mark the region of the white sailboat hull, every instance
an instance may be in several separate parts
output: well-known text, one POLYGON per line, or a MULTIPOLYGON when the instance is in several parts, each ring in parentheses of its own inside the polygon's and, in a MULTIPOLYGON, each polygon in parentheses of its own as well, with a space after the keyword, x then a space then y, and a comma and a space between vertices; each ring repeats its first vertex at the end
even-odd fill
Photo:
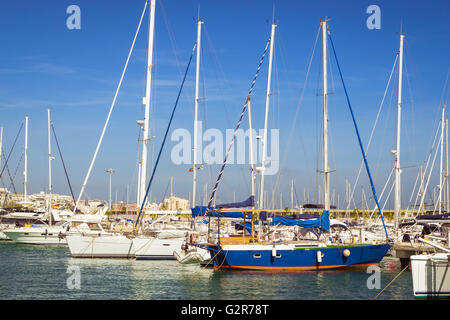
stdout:
POLYGON ((34 228, 21 228, 8 230, 4 230, 3 233, 11 240, 15 243, 24 244, 47 245, 67 245, 66 239, 64 237, 65 228, 43 228, 38 227, 34 228))
POLYGON ((72 257, 79 258, 134 258, 135 256, 133 241, 125 236, 121 235, 102 235, 98 236, 80 235, 67 235, 66 237, 70 252, 72 257))
POLYGON ((412 275, 414 295, 415 298, 450 298, 450 254, 438 253, 440 254, 414 255, 410 257, 412 275))
POLYGON ((135 254, 136 260, 175 260, 174 251, 180 249, 185 239, 186 238, 181 238, 163 239, 152 237, 138 237, 133 239, 133 243, 135 250, 135 254))

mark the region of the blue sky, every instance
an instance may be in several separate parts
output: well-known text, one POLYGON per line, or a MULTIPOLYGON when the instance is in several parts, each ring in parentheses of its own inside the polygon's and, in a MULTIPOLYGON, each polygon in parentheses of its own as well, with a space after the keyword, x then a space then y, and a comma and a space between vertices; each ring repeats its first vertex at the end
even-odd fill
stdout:
MULTIPOLYGON (((320 45, 316 50, 291 142, 287 141, 304 83, 307 66, 321 17, 331 17, 330 28, 364 143, 367 143, 398 49, 400 27, 406 36, 402 128, 402 164, 406 167, 403 171, 403 203, 407 205, 419 166, 424 162, 430 149, 432 136, 437 127, 442 100, 448 96, 448 88, 443 89, 449 67, 449 31, 450 3, 445 1, 194 1, 157 0, 156 9, 154 82, 152 90, 151 135, 155 136, 150 153, 150 169, 157 154, 196 35, 195 18, 199 13, 204 22, 200 91, 205 98, 200 104, 200 117, 209 127, 222 130, 234 128, 270 31, 270 22, 274 12, 277 23, 272 89, 276 94, 272 96, 269 127, 280 129, 280 157, 288 156, 281 169, 280 187, 285 205, 289 205, 290 179, 294 179, 298 196, 302 201, 304 189, 308 189, 313 200, 317 189, 316 178, 321 184, 322 178, 317 176, 321 122, 320 73, 320 45), (366 27, 367 7, 374 4, 381 8, 381 30, 370 30, 366 27)), ((26 114, 30 117, 29 158, 29 191, 34 193, 47 189, 47 108, 51 108, 52 118, 76 196, 80 190, 104 123, 144 5, 144 1, 45 1, 2 2, 0 13, 0 36, 2 40, 0 55, 0 126, 4 127, 4 149, 7 153, 26 114), (67 7, 74 4, 81 8, 81 30, 70 30, 66 27, 67 7)), ((89 198, 108 198, 108 176, 105 170, 111 167, 117 171, 113 176, 113 200, 117 191, 118 200, 125 200, 126 186, 130 185, 130 200, 135 199, 138 121, 143 117, 142 97, 144 92, 147 18, 139 36, 102 146, 86 189, 89 198)), ((333 93, 329 98, 330 138, 332 185, 343 204, 346 177, 352 184, 359 169, 361 157, 335 63, 331 63, 330 83, 333 93)), ((368 157, 379 193, 394 163, 390 151, 394 148, 396 112, 396 74, 394 74, 368 157)), ((175 182, 174 193, 187 198, 191 189, 191 176, 188 165, 175 166, 170 159, 170 151, 175 143, 168 141, 151 192, 160 201, 173 174, 175 182)), ((218 201, 246 198, 250 191, 248 166, 230 165, 226 170, 218 201)), ((192 130, 195 68, 192 64, 172 127, 192 130)), ((266 60, 255 88, 252 106, 254 127, 263 128, 265 86, 267 73, 266 60)), ((22 134, 11 158, 10 171, 17 171, 15 185, 18 192, 23 193, 22 134)), ((53 182, 55 192, 69 194, 60 159, 54 143, 53 182)), ((202 196, 205 182, 211 188, 220 168, 214 164, 199 172, 198 193, 202 196)), ((363 172, 355 197, 359 200, 361 185, 369 195, 368 177, 363 172)), ((267 189, 272 189, 274 178, 269 176, 266 183, 267 189)), ((431 184, 438 185, 436 176, 431 184)))

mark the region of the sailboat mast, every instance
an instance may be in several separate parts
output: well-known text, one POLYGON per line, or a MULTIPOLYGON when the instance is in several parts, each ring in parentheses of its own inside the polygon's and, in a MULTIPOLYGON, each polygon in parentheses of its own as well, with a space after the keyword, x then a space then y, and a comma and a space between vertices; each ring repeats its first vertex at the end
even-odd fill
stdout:
POLYGON ((260 182, 259 203, 259 208, 262 209, 264 202, 264 189, 265 163, 267 151, 267 132, 269 104, 271 92, 270 93, 271 85, 271 80, 272 66, 273 54, 274 40, 276 24, 272 22, 270 42, 269 60, 269 64, 267 80, 265 111, 264 130, 262 142, 262 155, 261 166, 260 170, 261 170, 260 182))
POLYGON ((52 207, 51 203, 52 199, 52 176, 51 163, 52 159, 51 152, 51 137, 50 128, 51 124, 50 115, 50 109, 47 109, 48 117, 48 194, 49 192, 48 199, 48 207, 49 221, 49 225, 53 224, 52 223, 52 215, 51 211, 52 207))
POLYGON ((450 194, 448 176, 449 178, 449 167, 448 148, 448 119, 447 116, 445 120, 446 136, 446 144, 445 142, 446 148, 446 167, 445 176, 446 194, 446 199, 445 204, 446 212, 450 211, 449 210, 449 206, 450 194))
POLYGON ((143 99, 143 103, 145 106, 144 116, 143 135, 142 147, 141 164, 141 175, 139 180, 140 184, 139 190, 140 194, 138 206, 144 200, 146 188, 146 175, 147 167, 148 145, 149 138, 148 140, 150 104, 151 78, 152 80, 151 72, 153 64, 153 55, 154 35, 155 13, 155 0, 150 0, 149 15, 148 51, 147 55, 146 78, 146 91, 145 96, 143 99))
POLYGON ((327 99, 328 95, 327 74, 327 40, 328 24, 326 19, 321 21, 322 27, 322 44, 323 84, 323 155, 324 187, 324 210, 329 211, 330 209, 330 180, 329 175, 328 152, 328 112, 327 99))
MULTIPOLYGON (((251 107, 251 99, 252 98, 248 97, 247 102, 248 119, 249 127, 249 158, 250 166, 251 188, 251 195, 254 200, 256 190, 255 181, 255 170, 253 154, 253 135, 252 128, 251 107)), ((251 215, 252 237, 254 237, 254 229, 255 215, 253 211, 251 215)), ((254 205, 251 209, 255 209, 254 205)))
POLYGON ((294 206, 294 190, 293 192, 294 182, 292 178, 291 180, 291 210, 293 210, 294 206))
POLYGON ((443 180, 443 171, 444 151, 444 137, 445 117, 445 104, 444 104, 442 109, 441 122, 441 135, 440 156, 440 164, 439 193, 439 203, 438 201, 439 209, 438 211, 440 215, 441 214, 442 208, 442 200, 443 180))
POLYGON ((195 207, 196 203, 196 196, 197 164, 198 140, 197 142, 198 136, 198 112, 199 90, 199 84, 200 62, 201 36, 201 28, 204 21, 198 20, 197 23, 197 31, 196 66, 195 91, 194 114, 194 135, 193 140, 194 138, 193 147, 193 170, 192 193, 193 194, 192 201, 192 207, 195 207))
POLYGON ((27 174, 28 166, 28 155, 27 157, 28 151, 28 116, 26 116, 25 119, 25 136, 24 155, 24 202, 27 202, 27 190, 28 176, 27 178, 28 172, 27 174))
POLYGON ((395 184, 394 207, 394 229, 397 230, 399 225, 399 220, 401 208, 401 181, 400 158, 400 144, 401 122, 401 113, 402 91, 402 80, 403 58, 403 47, 404 35, 400 35, 399 61, 398 69, 399 74, 398 81, 398 97, 397 106, 398 104, 397 113, 397 145, 395 153, 395 184))
POLYGON ((247 101, 248 120, 249 124, 249 156, 251 179, 251 196, 255 197, 255 192, 256 187, 255 186, 255 171, 253 153, 253 134, 252 129, 251 108, 251 101, 250 96, 247 101))

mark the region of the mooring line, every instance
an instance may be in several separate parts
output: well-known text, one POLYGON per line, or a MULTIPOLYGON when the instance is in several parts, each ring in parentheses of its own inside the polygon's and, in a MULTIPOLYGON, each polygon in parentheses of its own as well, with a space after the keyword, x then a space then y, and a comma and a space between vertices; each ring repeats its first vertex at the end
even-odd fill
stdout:
POLYGON ((374 297, 374 300, 377 299, 380 294, 386 289, 401 275, 409 266, 409 263, 404 269, 399 272, 393 280, 390 281, 388 285, 377 294, 378 295, 374 297))

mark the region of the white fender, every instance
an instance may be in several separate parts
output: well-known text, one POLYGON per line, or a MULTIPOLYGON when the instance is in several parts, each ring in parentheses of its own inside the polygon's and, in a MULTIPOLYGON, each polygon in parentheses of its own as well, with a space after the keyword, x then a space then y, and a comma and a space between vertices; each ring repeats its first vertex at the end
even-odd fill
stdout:
POLYGON ((322 262, 322 257, 324 256, 322 252, 319 250, 317 252, 317 262, 320 263, 322 262))
POLYGON ((272 248, 271 252, 272 256, 272 257, 276 257, 277 253, 275 246, 275 244, 272 248))

